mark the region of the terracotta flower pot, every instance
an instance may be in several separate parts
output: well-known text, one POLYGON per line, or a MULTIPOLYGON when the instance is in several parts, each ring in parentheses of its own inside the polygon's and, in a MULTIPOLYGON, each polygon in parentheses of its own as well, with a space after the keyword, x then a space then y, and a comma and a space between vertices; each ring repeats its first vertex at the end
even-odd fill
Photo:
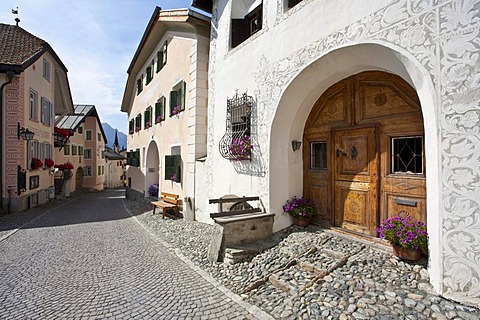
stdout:
POLYGON ((302 219, 294 217, 293 220, 294 220, 294 224, 301 227, 305 227, 309 225, 311 221, 311 219, 302 219))
POLYGON ((392 245, 393 251, 394 254, 398 257, 404 260, 413 261, 419 260, 421 257, 421 252, 418 250, 410 250, 410 249, 395 245, 392 245))

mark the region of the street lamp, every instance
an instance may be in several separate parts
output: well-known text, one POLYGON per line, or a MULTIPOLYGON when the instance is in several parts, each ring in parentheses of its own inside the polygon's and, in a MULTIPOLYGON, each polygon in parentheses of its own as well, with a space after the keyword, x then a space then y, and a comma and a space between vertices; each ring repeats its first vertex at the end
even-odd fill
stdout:
POLYGON ((35 133, 31 131, 20 126, 20 124, 18 121, 17 126, 17 138, 20 139, 20 137, 25 141, 27 141, 26 161, 26 167, 28 170, 29 164, 28 166, 29 154, 29 149, 28 142, 32 140, 33 140, 35 133))

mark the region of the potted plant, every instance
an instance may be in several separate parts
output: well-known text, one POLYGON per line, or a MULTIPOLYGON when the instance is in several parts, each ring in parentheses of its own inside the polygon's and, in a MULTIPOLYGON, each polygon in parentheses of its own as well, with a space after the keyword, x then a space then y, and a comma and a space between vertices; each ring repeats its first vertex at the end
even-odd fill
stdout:
POLYGON ((36 158, 32 158, 31 163, 31 168, 32 170, 36 170, 42 167, 43 165, 43 163, 40 159, 36 158))
POLYGON ((178 115, 182 110, 182 107, 179 105, 178 105, 174 107, 172 111, 173 116, 174 115, 178 115))
POLYGON ((177 177, 176 173, 173 173, 171 177, 170 178, 171 181, 173 182, 177 182, 177 177))
POLYGON ((301 197, 294 196, 294 197, 287 201, 283 207, 283 211, 287 213, 292 216, 295 224, 304 227, 308 225, 312 219, 315 213, 315 204, 312 200, 301 197))
POLYGON ((45 166, 49 168, 53 167, 54 165, 54 161, 52 159, 48 158, 46 158, 44 162, 45 166))
POLYGON ((159 123, 163 121, 163 119, 161 115, 160 115, 156 117, 155 123, 159 123))
POLYGON ((229 149, 230 153, 234 156, 233 160, 239 160, 250 159, 251 149, 252 151, 253 147, 251 143, 251 138, 249 135, 245 135, 233 139, 229 147, 229 149))
POLYGON ((71 162, 66 162, 66 163, 55 165, 55 168, 57 168, 62 171, 67 170, 75 169, 74 168, 73 164, 69 163, 71 162))
POLYGON ((377 230, 379 233, 380 238, 387 240, 392 244, 394 254, 403 259, 414 261, 420 258, 422 252, 427 252, 428 248, 428 234, 426 230, 426 226, 423 222, 413 219, 409 216, 403 218, 399 216, 393 217, 383 221, 377 230))
POLYGON ((151 197, 158 197, 159 189, 159 185, 157 184, 153 184, 149 187, 148 192, 151 197))

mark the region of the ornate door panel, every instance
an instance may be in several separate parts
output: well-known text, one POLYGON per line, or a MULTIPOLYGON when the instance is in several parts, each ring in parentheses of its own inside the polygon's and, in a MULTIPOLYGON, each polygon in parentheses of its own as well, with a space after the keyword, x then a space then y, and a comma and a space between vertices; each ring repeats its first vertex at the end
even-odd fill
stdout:
POLYGON ((334 181, 335 225, 348 229, 370 235, 376 235, 377 216, 378 172, 378 165, 375 132, 375 128, 369 128, 351 129, 334 132, 334 181))

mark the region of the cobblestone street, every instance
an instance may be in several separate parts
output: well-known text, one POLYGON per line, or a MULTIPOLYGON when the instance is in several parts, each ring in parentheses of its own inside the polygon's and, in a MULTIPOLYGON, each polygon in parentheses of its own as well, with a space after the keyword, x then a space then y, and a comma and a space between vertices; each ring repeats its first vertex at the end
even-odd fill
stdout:
POLYGON ((0 319, 189 319, 252 319, 257 317, 245 310, 250 307, 243 302, 238 303, 216 287, 221 287, 201 276, 144 230, 127 212, 122 202, 123 189, 99 193, 87 194, 73 200, 67 200, 56 207, 49 204, 45 215, 37 208, 30 213, 13 215, 1 218, 0 249, 0 319), (17 224, 24 224, 28 217, 36 220, 19 229, 14 220, 21 219, 17 224))

